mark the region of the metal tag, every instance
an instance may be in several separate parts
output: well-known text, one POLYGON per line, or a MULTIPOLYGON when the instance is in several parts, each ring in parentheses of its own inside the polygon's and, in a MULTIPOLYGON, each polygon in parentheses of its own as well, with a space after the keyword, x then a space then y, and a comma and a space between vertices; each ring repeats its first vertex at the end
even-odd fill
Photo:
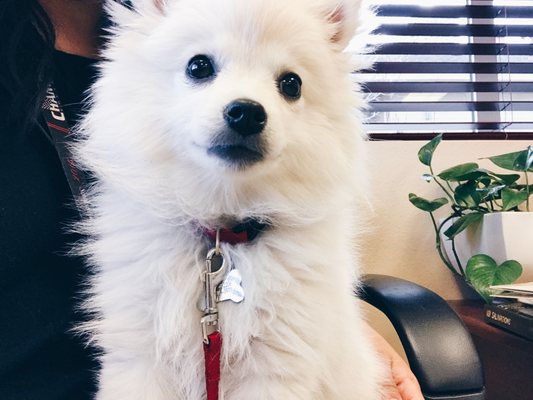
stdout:
POLYGON ((219 291, 218 295, 217 302, 231 301, 234 303, 241 303, 245 298, 244 291, 242 285, 242 277, 240 273, 237 269, 233 268, 227 275, 224 280, 219 287, 219 291))

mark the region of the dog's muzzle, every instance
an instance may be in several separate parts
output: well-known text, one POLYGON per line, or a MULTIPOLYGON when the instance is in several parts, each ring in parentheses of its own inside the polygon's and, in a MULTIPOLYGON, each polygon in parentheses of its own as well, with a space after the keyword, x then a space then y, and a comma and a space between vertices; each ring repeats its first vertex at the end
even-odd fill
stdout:
POLYGON ((240 167, 244 167, 259 161, 264 158, 265 150, 265 145, 262 133, 267 123, 267 115, 263 106, 255 101, 248 99, 238 99, 227 105, 223 112, 223 117, 226 124, 226 129, 220 134, 215 137, 208 150, 209 153, 216 156, 233 165, 240 167))

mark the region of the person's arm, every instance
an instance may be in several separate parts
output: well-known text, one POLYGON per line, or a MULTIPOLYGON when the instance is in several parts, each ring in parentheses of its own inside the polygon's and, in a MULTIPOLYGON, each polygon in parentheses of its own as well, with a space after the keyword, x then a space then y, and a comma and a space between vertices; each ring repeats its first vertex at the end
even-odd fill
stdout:
POLYGON ((376 349, 385 362, 386 366, 389 368, 390 378, 384 389, 384 396, 383 400, 424 400, 418 381, 407 364, 382 336, 370 327, 368 325, 368 333, 376 349))

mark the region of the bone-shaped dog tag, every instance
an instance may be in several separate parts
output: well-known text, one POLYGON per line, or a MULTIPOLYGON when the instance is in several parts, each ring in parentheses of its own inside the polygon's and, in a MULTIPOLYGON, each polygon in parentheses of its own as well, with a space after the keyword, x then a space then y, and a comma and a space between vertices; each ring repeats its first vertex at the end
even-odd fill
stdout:
POLYGON ((242 277, 239 271, 234 268, 229 272, 220 286, 218 295, 217 302, 222 302, 230 300, 235 303, 241 303, 245 298, 243 289, 242 284, 242 277))

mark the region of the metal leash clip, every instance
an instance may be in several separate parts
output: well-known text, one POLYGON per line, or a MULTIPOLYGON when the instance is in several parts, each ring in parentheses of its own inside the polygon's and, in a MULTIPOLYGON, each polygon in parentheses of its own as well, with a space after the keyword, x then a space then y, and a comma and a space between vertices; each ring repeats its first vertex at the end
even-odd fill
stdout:
POLYGON ((220 240, 219 238, 220 232, 217 228, 216 235, 216 240, 215 247, 208 252, 206 258, 206 268, 202 274, 202 280, 204 284, 205 307, 203 316, 201 320, 203 340, 205 344, 209 344, 209 335, 219 330, 218 323, 217 292, 217 288, 226 274, 227 264, 226 258, 220 246, 220 240))

